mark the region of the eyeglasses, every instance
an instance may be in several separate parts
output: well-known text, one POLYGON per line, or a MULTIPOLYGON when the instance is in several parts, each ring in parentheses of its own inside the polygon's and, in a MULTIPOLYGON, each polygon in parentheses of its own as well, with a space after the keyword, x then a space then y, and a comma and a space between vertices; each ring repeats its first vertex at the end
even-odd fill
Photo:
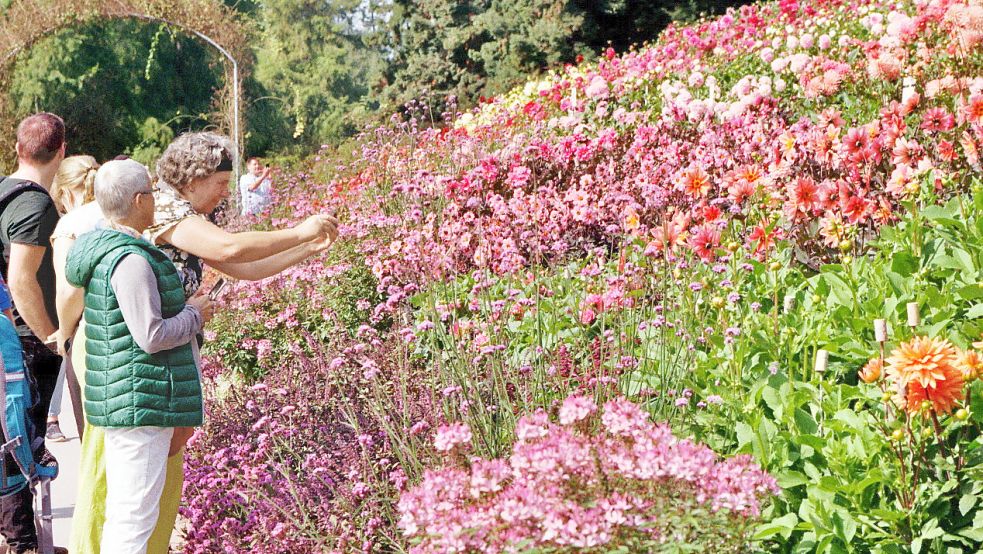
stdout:
POLYGON ((140 191, 135 193, 134 196, 134 197, 138 197, 141 195, 143 195, 148 194, 153 195, 154 191, 153 190, 150 190, 146 191, 140 191))

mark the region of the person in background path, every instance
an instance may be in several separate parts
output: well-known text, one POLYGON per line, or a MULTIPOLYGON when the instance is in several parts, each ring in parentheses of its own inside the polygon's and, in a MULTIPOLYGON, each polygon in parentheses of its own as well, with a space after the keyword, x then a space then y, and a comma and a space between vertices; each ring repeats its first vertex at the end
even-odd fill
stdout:
POLYGON ((87 423, 104 429, 106 488, 106 513, 100 551, 107 554, 145 554, 158 519, 168 457, 177 428, 191 429, 203 422, 203 404, 199 374, 200 360, 196 338, 214 312, 211 301, 203 294, 186 301, 178 271, 164 253, 140 236, 154 221, 154 194, 147 169, 136 161, 110 161, 97 172, 95 187, 96 199, 106 219, 105 228, 82 235, 67 255, 66 275, 71 285, 84 288, 87 321, 85 399, 87 423))
POLYGON ((272 169, 263 165, 258 157, 250 157, 246 165, 248 173, 241 176, 239 182, 239 189, 242 206, 241 215, 254 215, 262 212, 271 202, 272 185, 269 176, 272 169))
MULTIPOLYGON (((9 286, 14 308, 15 324, 22 343, 26 369, 36 401, 27 412, 36 437, 31 443, 37 460, 49 455, 44 447, 44 432, 47 413, 62 362, 52 338, 58 327, 55 305, 55 280, 50 239, 59 217, 55 204, 48 192, 65 154, 65 126, 61 118, 51 113, 39 113, 26 118, 18 125, 16 148, 18 167, 14 173, 0 180, 0 197, 6 197, 0 206, 0 246, 3 250, 2 274, 9 286)), ((26 488, 20 493, 0 499, 0 529, 12 551, 18 553, 36 550, 38 541, 34 518, 33 500, 30 488, 26 488)), ((13 461, 8 455, 4 460, 8 470, 16 471, 13 461)))
MULTIPOLYGON (((79 216, 67 217, 66 214, 80 214, 84 220, 91 208, 81 213, 77 209, 94 200, 93 188, 96 171, 99 165, 93 156, 78 155, 65 158, 60 165, 51 188, 51 195, 57 209, 62 216, 51 237, 52 246, 54 247, 57 237, 66 235, 66 225, 78 220, 79 216)), ((66 440, 58 422, 66 380, 66 370, 70 365, 69 360, 63 351, 59 351, 64 359, 50 403, 46 429, 46 439, 58 442, 66 440)), ((60 259, 57 251, 52 255, 56 277, 56 310, 60 323, 64 324, 58 303, 65 287, 57 287, 58 277, 64 268, 64 252, 60 259)), ((67 376, 75 387, 74 374, 67 376)), ((77 299, 81 304, 81 293, 77 299)), ((73 401, 77 400, 74 393, 73 401)))
MULTIPOLYGON (((183 283, 186 298, 193 298, 201 287, 205 264, 235 279, 262 280, 330 248, 337 236, 338 219, 325 215, 312 216, 294 228, 265 232, 230 233, 208 221, 207 217, 230 193, 234 147, 227 137, 207 132, 182 134, 170 144, 157 162, 156 212, 154 223, 144 234, 172 260, 183 283)), ((100 428, 87 425, 83 433, 79 482, 70 544, 71 554, 99 554, 106 502, 103 436, 100 428)), ((148 554, 167 554, 170 537, 176 520, 184 478, 183 465, 185 442, 190 436, 176 432, 167 460, 166 477, 157 524, 149 543, 148 554)), ((76 335, 73 350, 79 348, 79 336, 88 329, 86 320, 76 335)))

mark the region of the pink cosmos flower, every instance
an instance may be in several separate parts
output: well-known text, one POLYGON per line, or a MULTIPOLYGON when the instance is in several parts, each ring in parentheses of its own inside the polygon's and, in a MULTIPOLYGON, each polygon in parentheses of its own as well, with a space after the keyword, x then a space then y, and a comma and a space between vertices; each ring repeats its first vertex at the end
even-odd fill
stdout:
POLYGON ((679 187, 686 193, 693 198, 697 198, 706 196, 710 189, 710 177, 700 166, 692 165, 681 173, 679 187))
POLYGON ((983 94, 978 93, 971 96, 963 109, 964 119, 972 124, 983 125, 983 94))
POLYGON ((531 170, 527 167, 518 165, 511 168, 508 175, 507 180, 510 186, 514 188, 520 188, 525 186, 529 182, 531 175, 531 170))
POLYGON ((715 249, 720 245, 720 231, 711 225, 703 225, 694 229, 692 235, 690 236, 689 243, 695 253, 704 261, 711 261, 715 256, 715 249))
POLYGON ((607 81, 599 75, 592 78, 585 92, 590 98, 601 99, 609 97, 610 92, 607 81))
POLYGON ((788 195, 792 211, 795 217, 801 217, 810 214, 817 208, 819 201, 818 193, 819 188, 815 181, 809 176, 797 178, 794 183, 788 184, 788 195))
POLYGON ((955 127, 955 117, 944 108, 940 107, 935 107, 925 111, 922 119, 921 128, 927 132, 932 133, 948 131, 955 127))

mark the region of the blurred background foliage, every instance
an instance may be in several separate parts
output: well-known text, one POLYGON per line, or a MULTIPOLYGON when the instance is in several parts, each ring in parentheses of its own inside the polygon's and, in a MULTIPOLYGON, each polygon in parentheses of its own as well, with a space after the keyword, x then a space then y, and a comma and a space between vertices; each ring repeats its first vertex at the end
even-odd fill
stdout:
MULTIPOLYGON (((244 84, 247 154, 299 157, 324 144, 337 145, 364 127, 405 108, 406 103, 420 98, 436 112, 445 109, 450 96, 462 107, 474 105, 480 97, 498 94, 553 66, 598 53, 609 45, 620 51, 653 39, 670 22, 719 12, 743 2, 731 0, 375 0, 246 0, 225 2, 256 23, 255 66, 244 84)), ((216 90, 222 86, 221 59, 208 46, 167 26, 131 21, 104 21, 56 32, 19 57, 12 84, 6 92, 19 116, 46 109, 64 116, 69 129, 70 153, 90 153, 102 161, 123 153, 150 164, 177 132, 209 128, 216 90)), ((1 10, 12 0, 0 0, 1 10)))

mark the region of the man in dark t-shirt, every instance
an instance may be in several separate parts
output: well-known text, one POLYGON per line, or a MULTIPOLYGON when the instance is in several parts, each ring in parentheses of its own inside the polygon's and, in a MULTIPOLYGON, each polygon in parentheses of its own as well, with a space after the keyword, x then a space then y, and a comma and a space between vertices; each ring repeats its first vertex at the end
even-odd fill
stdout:
MULTIPOLYGON (((0 204, 0 246, 3 250, 0 272, 7 281, 14 306, 15 321, 23 350, 26 371, 36 403, 29 408, 28 415, 34 429, 32 444, 36 459, 43 463, 50 457, 44 447, 45 421, 61 364, 61 358, 55 352, 54 342, 49 340, 57 330, 58 321, 55 309, 55 282, 50 238, 59 217, 48 191, 65 153, 65 127, 60 117, 49 113, 38 113, 27 118, 18 125, 16 150, 18 158, 18 168, 13 174, 0 180, 0 196, 26 185, 31 185, 9 197, 5 204, 0 204)), ((6 539, 10 551, 17 553, 35 551, 38 547, 31 489, 26 486, 22 491, 0 499, 0 530, 6 539)), ((19 471, 9 456, 5 456, 4 463, 8 472, 19 471)), ((56 553, 68 551, 56 547, 56 553)))
MULTIPOLYGON (((52 323, 57 321, 55 306, 55 277, 52 260, 52 248, 50 248, 50 238, 58 221, 59 215, 50 196, 40 191, 28 190, 15 196, 0 213, 0 246, 3 250, 3 261, 0 271, 4 280, 8 280, 8 271, 12 244, 19 244, 45 248, 36 275, 36 279, 43 295, 45 312, 52 323)), ((0 178, 0 197, 17 186, 31 181, 9 177, 0 178)), ((17 311, 15 315, 18 334, 23 337, 33 335, 31 328, 17 311)))

